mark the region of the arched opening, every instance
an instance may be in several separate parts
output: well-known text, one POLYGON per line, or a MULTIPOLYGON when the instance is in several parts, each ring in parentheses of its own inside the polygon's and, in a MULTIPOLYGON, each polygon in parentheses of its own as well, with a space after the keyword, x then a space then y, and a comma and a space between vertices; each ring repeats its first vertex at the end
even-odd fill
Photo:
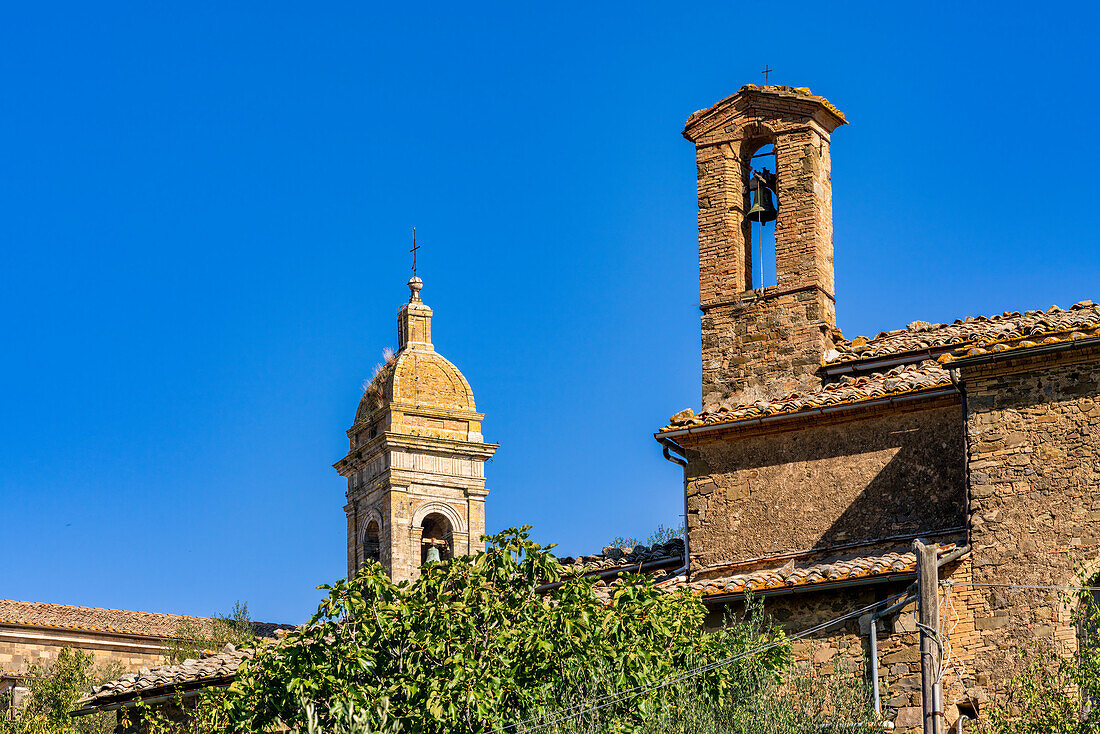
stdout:
POLYGON ((453 556, 453 530, 450 522, 445 516, 439 513, 431 513, 424 518, 421 524, 421 565, 430 562, 447 560, 453 556))
POLYGON ((747 158, 745 191, 746 195, 744 233, 746 261, 747 266, 745 276, 746 290, 760 289, 777 284, 775 240, 776 219, 779 205, 776 180, 777 162, 774 144, 770 141, 757 141, 748 148, 752 151, 747 158))
POLYGON ((381 547, 380 528, 377 520, 371 519, 368 524, 364 533, 362 545, 362 553, 364 561, 370 560, 377 562, 381 562, 381 547))

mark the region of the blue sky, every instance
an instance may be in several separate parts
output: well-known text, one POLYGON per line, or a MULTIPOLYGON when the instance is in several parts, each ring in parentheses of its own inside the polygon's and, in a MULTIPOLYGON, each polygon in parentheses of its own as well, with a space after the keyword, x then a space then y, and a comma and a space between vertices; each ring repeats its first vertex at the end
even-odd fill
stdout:
POLYGON ((345 572, 343 483, 330 465, 342 455, 363 381, 396 338, 395 311, 407 296, 409 229, 418 227, 424 300, 435 309, 435 345, 464 371, 485 414, 485 437, 501 446, 488 471, 490 530, 531 522, 537 538, 570 553, 595 551, 616 534, 646 536, 657 523, 675 523, 682 506, 679 469, 663 461, 651 434, 675 411, 699 404, 699 330, 693 148, 679 136, 685 118, 773 69, 775 83, 810 87, 835 103, 852 121, 832 136, 838 321, 848 336, 1008 309, 1044 308, 1099 297, 1096 8, 1090 4, 902 4, 578 3, 257 3, 9 4, 0 32, 5 111, 0 117, 0 300, 6 333, 0 369, 0 519, 6 551, 0 565, 0 597, 193 614, 221 613, 243 599, 257 618, 301 622, 320 598, 314 587, 345 572))

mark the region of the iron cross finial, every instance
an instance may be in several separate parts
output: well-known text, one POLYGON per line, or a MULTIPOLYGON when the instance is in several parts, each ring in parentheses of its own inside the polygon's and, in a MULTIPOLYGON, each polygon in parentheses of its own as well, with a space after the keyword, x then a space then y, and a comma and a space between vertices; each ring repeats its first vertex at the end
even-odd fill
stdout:
POLYGON ((765 75, 765 86, 769 85, 768 84, 768 76, 770 72, 775 71, 766 64, 764 69, 761 73, 765 75))
POLYGON ((413 276, 416 277, 417 269, 417 250, 420 249, 416 242, 415 233, 416 229, 414 226, 412 229, 413 242, 413 246, 410 251, 413 256, 412 268, 413 276))

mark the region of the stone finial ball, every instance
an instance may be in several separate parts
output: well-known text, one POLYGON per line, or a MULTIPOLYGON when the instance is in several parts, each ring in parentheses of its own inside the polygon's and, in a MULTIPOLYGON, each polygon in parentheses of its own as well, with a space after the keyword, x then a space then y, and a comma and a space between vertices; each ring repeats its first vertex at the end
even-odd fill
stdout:
POLYGON ((408 286, 410 289, 412 300, 420 300, 419 294, 423 286, 422 280, 417 276, 413 276, 408 282, 408 286))

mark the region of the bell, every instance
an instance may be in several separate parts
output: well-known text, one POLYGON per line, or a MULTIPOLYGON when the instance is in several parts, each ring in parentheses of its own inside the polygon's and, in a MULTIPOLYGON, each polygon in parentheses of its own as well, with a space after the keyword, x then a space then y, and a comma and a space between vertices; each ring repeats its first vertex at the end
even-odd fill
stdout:
POLYGON ((430 545, 427 551, 425 563, 437 563, 441 561, 441 556, 439 548, 434 545, 430 545))
POLYGON ((753 181, 754 187, 750 186, 753 196, 753 203, 747 214, 747 218, 754 222, 765 223, 777 220, 777 210, 772 197, 772 190, 757 181, 753 181))

